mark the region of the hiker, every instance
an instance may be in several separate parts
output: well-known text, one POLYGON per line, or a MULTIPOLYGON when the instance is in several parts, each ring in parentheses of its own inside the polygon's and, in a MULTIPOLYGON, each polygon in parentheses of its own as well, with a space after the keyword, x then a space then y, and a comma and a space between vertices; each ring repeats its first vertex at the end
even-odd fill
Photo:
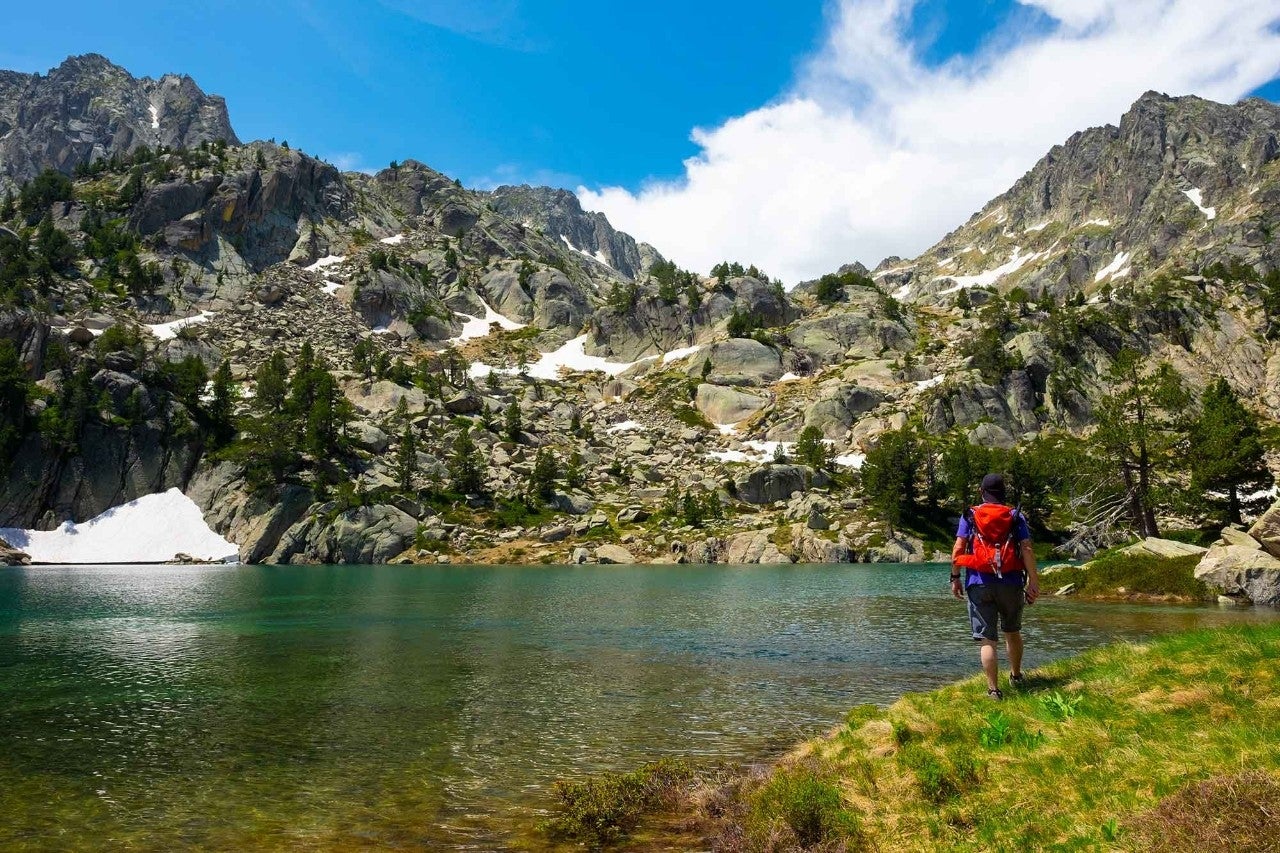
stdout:
POLYGON ((982 505, 964 511, 960 520, 952 553, 951 592, 958 599, 967 598, 973 638, 981 644, 980 656, 990 698, 1003 699, 998 680, 997 621, 1004 634, 1011 674, 1010 683, 1016 686, 1022 684, 1024 677, 1021 670, 1023 651, 1021 624, 1024 603, 1033 603, 1039 596, 1038 574, 1026 519, 1019 511, 1007 505, 1004 478, 999 474, 988 474, 981 482, 982 505))

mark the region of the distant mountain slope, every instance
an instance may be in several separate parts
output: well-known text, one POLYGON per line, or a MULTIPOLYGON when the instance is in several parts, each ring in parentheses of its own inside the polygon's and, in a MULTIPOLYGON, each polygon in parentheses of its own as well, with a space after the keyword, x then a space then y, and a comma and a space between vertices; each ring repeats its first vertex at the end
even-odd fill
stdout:
POLYGON ((1269 236, 1280 205, 1280 175, 1275 164, 1280 154, 1280 106, 1254 98, 1229 106, 1191 96, 1173 98, 1149 91, 1114 125, 1083 130, 1054 148, 1012 187, 914 261, 888 260, 877 269, 876 278, 902 299, 949 303, 961 289, 990 286, 1004 292, 1019 286, 1034 298, 1044 294, 1062 298, 1082 290, 1087 297, 1128 277, 1135 281, 1175 260, 1274 266, 1280 254, 1269 236))
POLYGON ((240 144, 229 121, 225 100, 217 95, 206 95, 190 77, 168 74, 159 79, 137 78, 98 54, 71 57, 45 75, 0 71, 0 182, 24 183, 48 166, 69 174, 81 163, 131 152, 144 144, 151 147, 194 148, 207 141, 223 140, 230 144, 240 144))
POLYGON ((664 259, 653 246, 638 242, 628 234, 615 230, 604 213, 584 211, 576 195, 566 190, 523 185, 499 187, 490 194, 496 210, 511 218, 528 224, 565 243, 571 249, 608 266, 629 279, 636 279, 655 262, 664 259))

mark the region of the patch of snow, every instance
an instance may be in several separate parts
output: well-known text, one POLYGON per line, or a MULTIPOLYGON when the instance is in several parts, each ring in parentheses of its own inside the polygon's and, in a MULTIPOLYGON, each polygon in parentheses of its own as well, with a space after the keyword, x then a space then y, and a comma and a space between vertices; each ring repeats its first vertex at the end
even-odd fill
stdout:
POLYGON ((379 325, 371 329, 371 332, 375 334, 390 334, 391 330, 387 326, 379 325))
POLYGON ((894 294, 894 298, 898 300, 906 299, 910 294, 911 288, 910 284, 903 284, 894 294))
POLYGON ((310 265, 303 267, 306 271, 317 272, 327 267, 342 263, 346 261, 346 256, 329 255, 321 258, 310 265))
POLYGON ((588 252, 573 245, 565 235, 561 235, 561 239, 570 250, 574 252, 599 263, 611 269, 613 269, 607 258, 601 251, 597 250, 594 252, 588 252))
POLYGON ((860 453, 852 453, 834 457, 834 463, 839 466, 849 468, 860 469, 865 461, 867 455, 860 453))
POLYGON ((970 244, 960 251, 963 254, 976 251, 984 255, 988 254, 988 250, 974 244, 970 244))
POLYGON ((940 374, 926 380, 918 381, 914 384, 917 390, 925 390, 940 385, 946 378, 946 374, 940 374))
POLYGON ((151 117, 151 128, 158 130, 160 126, 159 121, 159 113, 158 108, 154 105, 150 105, 149 110, 151 117))
POLYGON ((801 379, 802 377, 792 372, 786 372, 776 380, 778 383, 794 381, 801 379))
POLYGON ((662 364, 667 364, 671 362, 681 360, 699 352, 702 348, 701 345, 693 345, 687 347, 675 349, 664 354, 661 360, 662 364))
POLYGON ((399 245, 405 240, 405 234, 401 233, 388 237, 380 239, 379 243, 390 245, 399 245))
POLYGON ((951 256, 941 260, 937 263, 937 267, 940 268, 951 264, 955 262, 955 257, 951 256))
POLYGON ((518 323, 498 313, 486 301, 480 300, 486 312, 482 318, 457 312, 457 316, 464 318, 463 327, 459 335, 447 341, 452 345, 457 345, 469 340, 485 337, 490 334, 492 324, 496 323, 504 330, 512 331, 524 328, 524 324, 518 323))
POLYGON ((910 264, 902 266, 888 269, 879 272, 873 273, 872 278, 879 278, 893 274, 904 272, 914 269, 915 264, 910 264))
POLYGON ((1024 234, 1035 233, 1043 230, 1051 224, 1052 220, 1046 220, 1046 221, 1030 226, 1024 229, 1024 234))
POLYGON ((1117 272, 1112 275, 1112 280, 1118 279, 1127 276, 1132 272, 1132 267, 1126 266, 1125 268, 1117 272))
POLYGON ((636 421, 632 420, 628 420, 611 426, 606 429, 606 434, 614 434, 631 431, 644 429, 643 425, 636 421))
MULTIPOLYGON (((554 352, 543 354, 539 361, 529 367, 528 375, 535 378, 553 380, 558 378, 562 369, 581 372, 598 371, 614 377, 639 362, 611 362, 599 356, 593 356, 585 354, 585 347, 588 335, 584 334, 567 342, 554 352)), ((642 360, 654 360, 657 356, 642 360)))
POLYGON ((323 292, 329 295, 333 295, 345 285, 341 283, 326 279, 322 286, 323 292))
POLYGON ((731 450, 725 451, 711 451, 706 454, 707 458, 718 461, 734 463, 744 463, 752 460, 753 458, 743 451, 731 450))
POLYGON ((210 529, 197 505, 176 487, 166 492, 148 495, 107 510, 99 516, 79 524, 69 521, 52 531, 0 529, 0 536, 16 548, 29 554, 34 562, 65 564, 121 563, 151 563, 169 561, 180 552, 201 560, 223 560, 238 557, 238 547, 210 529))
POLYGON ((188 326, 206 322, 214 316, 214 312, 202 311, 200 314, 161 324, 150 324, 146 326, 158 340, 164 341, 173 339, 181 329, 188 326))
POLYGON ((1118 253, 1112 261, 1095 274, 1095 282, 1100 282, 1107 278, 1116 274, 1126 265, 1131 256, 1130 253, 1122 251, 1118 253))
POLYGON ((736 434, 738 431, 736 423, 734 424, 713 424, 721 435, 729 436, 736 434))
POLYGON ((1109 219, 1091 219, 1082 223, 1081 227, 1093 226, 1106 227, 1110 227, 1111 223, 1109 219))
POLYGON ((1203 194, 1201 188, 1193 188, 1182 192, 1205 216, 1207 220, 1213 220, 1216 216, 1216 208, 1204 206, 1203 194))
POLYGON ((1001 266, 973 275, 961 275, 939 276, 939 278, 949 278, 954 282, 954 286, 941 291, 942 295, 954 293, 967 288, 983 286, 990 286, 1005 276, 1013 273, 1032 261, 1037 260, 1048 255, 1051 249, 1041 252, 1023 255, 1021 247, 1015 247, 1010 260, 1001 266))

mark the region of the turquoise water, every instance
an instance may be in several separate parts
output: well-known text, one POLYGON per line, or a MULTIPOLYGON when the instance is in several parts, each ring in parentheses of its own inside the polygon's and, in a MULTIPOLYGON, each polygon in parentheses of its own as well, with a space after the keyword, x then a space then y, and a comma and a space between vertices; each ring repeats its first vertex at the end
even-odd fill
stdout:
MULTIPOLYGON (((371 847, 492 850, 507 847, 549 801, 550 782, 675 754, 708 761, 761 759, 833 726, 850 706, 941 685, 976 670, 962 605, 946 594, 946 567, 844 566, 798 567, 128 567, 0 568, 0 849, 355 849, 371 847)), ((1030 665, 1110 641, 1273 615, 1212 608, 1098 605, 1055 599, 1030 609, 1026 629, 1030 665)))

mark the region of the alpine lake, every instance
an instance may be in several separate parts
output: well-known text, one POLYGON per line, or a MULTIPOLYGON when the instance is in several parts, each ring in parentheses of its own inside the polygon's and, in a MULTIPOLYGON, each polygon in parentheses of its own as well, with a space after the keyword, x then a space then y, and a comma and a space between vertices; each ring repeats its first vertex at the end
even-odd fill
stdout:
MULTIPOLYGON (((29 567, 0 570, 0 850, 537 849, 535 823, 553 801, 552 782, 679 755, 695 764, 762 762, 837 724, 857 703, 890 703, 904 692, 930 689, 978 671, 963 605, 948 595, 945 566, 842 566, 326 567, 176 566, 29 567)), ((1028 667, 1116 640, 1141 640, 1169 631, 1275 618, 1275 611, 1079 602, 1044 598, 1026 616, 1028 667)))

